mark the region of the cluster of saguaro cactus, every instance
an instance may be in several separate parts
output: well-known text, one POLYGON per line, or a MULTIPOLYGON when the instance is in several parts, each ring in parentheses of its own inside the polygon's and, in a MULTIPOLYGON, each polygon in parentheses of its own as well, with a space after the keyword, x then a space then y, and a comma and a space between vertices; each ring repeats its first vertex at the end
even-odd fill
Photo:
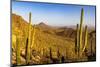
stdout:
MULTIPOLYGON (((29 19, 28 32, 28 36, 26 40, 26 64, 29 64, 30 62, 31 54, 31 52, 32 54, 31 49, 34 43, 35 30, 35 26, 34 24, 33 31, 34 31, 33 34, 33 38, 31 38, 31 33, 32 29, 31 22, 31 13, 29 13, 29 19), (32 39, 32 40, 31 41, 31 39, 32 39)), ((17 65, 20 65, 21 64, 20 57, 20 52, 21 54, 20 49, 20 45, 19 41, 20 43, 19 39, 20 40, 18 36, 16 38, 17 43, 16 41, 16 46, 17 44, 16 48, 17 46, 16 51, 16 55, 17 65)), ((20 23, 20 20, 19 21, 20 23)), ((20 34, 20 33, 19 32, 19 34, 20 34)))
POLYGON ((30 50, 31 46, 31 13, 29 13, 29 21, 28 34, 27 42, 28 42, 26 45, 26 64, 29 64, 31 55, 31 48, 30 50))
POLYGON ((82 7, 81 13, 80 24, 79 35, 79 39, 80 49, 78 50, 81 50, 83 45, 81 44, 83 44, 82 40, 83 36, 83 21, 84 11, 82 7))
POLYGON ((83 25, 83 16, 84 16, 84 11, 83 8, 81 10, 80 26, 77 24, 77 33, 76 33, 76 38, 75 38, 75 50, 78 56, 81 56, 84 51, 87 45, 87 39, 88 39, 88 32, 87 32, 87 26, 85 27, 85 36, 84 36, 84 43, 83 43, 83 28, 82 28, 82 25, 83 25), (84 45, 83 45, 84 44, 84 45))

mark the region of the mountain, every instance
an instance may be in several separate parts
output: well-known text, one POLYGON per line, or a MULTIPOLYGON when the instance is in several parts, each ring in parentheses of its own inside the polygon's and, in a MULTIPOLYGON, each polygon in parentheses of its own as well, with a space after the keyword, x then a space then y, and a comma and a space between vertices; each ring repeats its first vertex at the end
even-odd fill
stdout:
POLYGON ((50 27, 48 25, 43 22, 40 22, 38 25, 38 26, 43 27, 50 27))
POLYGON ((19 35, 17 34, 21 33, 19 34, 23 36, 25 33, 23 33, 28 31, 28 22, 24 20, 21 16, 14 14, 12 14, 12 33, 16 34, 14 35, 19 35))
MULTIPOLYGON (((52 36, 55 35, 53 36, 61 37, 67 39, 65 38, 73 39, 74 41, 76 34, 75 25, 73 30, 73 28, 70 28, 66 26, 62 27, 63 26, 59 27, 50 26, 46 24, 44 23, 46 22, 40 22, 40 23, 36 25, 36 29, 39 31, 40 31, 44 34, 48 34, 52 36)), ((20 31, 20 36, 28 36, 28 33, 25 32, 28 32, 28 22, 24 20, 21 16, 14 14, 12 14, 12 33, 17 34, 18 34, 18 31, 20 31)), ((92 27, 88 27, 88 32, 90 37, 92 38, 95 36, 95 32, 92 32, 96 30, 92 27), (91 36, 92 34, 92 37, 91 36)), ((83 35, 84 33, 84 27, 83 29, 83 35)), ((34 27, 33 24, 32 27, 34 27)))
MULTIPOLYGON (((37 28, 46 33, 53 34, 60 36, 72 38, 75 38, 76 33, 75 26, 74 26, 70 27, 72 26, 68 27, 63 26, 65 27, 58 27, 50 26, 46 24, 44 23, 46 22, 41 22, 35 26, 37 26, 37 28), (74 27, 74 28, 73 29, 73 27, 74 27)), ((12 14, 12 26, 14 26, 11 28, 15 29, 18 28, 20 30, 25 31, 29 30, 28 29, 27 25, 28 27, 28 22, 24 20, 21 16, 14 14, 12 14), (15 27, 17 28, 12 28, 14 27, 15 27), (20 18, 20 22, 19 20, 20 18)), ((89 33, 93 31, 94 31, 96 30, 92 27, 90 27, 89 28, 88 27, 89 33)), ((84 29, 84 28, 83 27, 83 29, 84 29)))
POLYGON ((76 32, 74 29, 65 27, 61 27, 60 29, 59 27, 56 31, 56 35, 57 35, 70 38, 75 38, 76 32))

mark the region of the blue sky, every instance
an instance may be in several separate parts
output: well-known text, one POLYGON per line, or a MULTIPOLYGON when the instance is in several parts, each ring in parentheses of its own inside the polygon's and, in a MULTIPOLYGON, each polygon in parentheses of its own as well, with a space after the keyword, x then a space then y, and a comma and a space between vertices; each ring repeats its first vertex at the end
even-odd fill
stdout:
POLYGON ((28 16, 29 12, 32 12, 32 24, 37 24, 41 22, 43 22, 49 25, 56 26, 66 26, 75 25, 79 23, 80 22, 80 18, 81 8, 85 9, 84 10, 84 25, 96 26, 95 25, 95 6, 83 6, 77 5, 61 4, 57 4, 43 3, 31 2, 27 2, 13 1, 12 4, 12 13, 14 13, 20 15, 27 21, 28 21, 28 16))

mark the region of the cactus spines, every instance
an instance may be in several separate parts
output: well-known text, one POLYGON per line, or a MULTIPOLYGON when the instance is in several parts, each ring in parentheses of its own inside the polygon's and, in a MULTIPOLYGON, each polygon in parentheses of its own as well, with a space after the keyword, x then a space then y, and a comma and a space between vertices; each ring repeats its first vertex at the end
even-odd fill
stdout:
POLYGON ((81 12, 80 24, 79 37, 79 41, 80 49, 79 49, 81 53, 82 47, 82 35, 83 31, 82 33, 83 29, 82 30, 83 21, 84 11, 82 7, 81 12))
POLYGON ((31 46, 31 40, 30 42, 31 38, 31 13, 29 13, 29 21, 28 34, 28 44, 25 46, 27 46, 26 49, 26 64, 29 64, 30 60, 31 52, 31 48, 30 50, 31 46))
POLYGON ((20 57, 20 43, 18 42, 20 42, 18 37, 16 37, 16 59, 17 65, 20 65, 21 64, 20 57))
POLYGON ((87 45, 88 38, 88 34, 87 25, 85 28, 85 44, 82 51, 83 53, 87 45))

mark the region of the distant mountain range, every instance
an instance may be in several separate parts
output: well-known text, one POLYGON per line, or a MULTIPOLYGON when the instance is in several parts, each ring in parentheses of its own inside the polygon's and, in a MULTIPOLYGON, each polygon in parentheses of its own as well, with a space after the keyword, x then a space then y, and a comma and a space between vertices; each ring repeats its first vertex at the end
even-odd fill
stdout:
MULTIPOLYGON (((67 37, 74 38, 76 33, 76 26, 69 26, 71 27, 66 26, 62 27, 64 26, 59 27, 55 26, 54 28, 54 26, 50 26, 44 23, 45 22, 40 22, 40 23, 36 25, 38 29, 39 29, 47 33, 51 34, 55 34, 61 36, 67 37)), ((28 22, 24 20, 21 16, 14 14, 12 14, 12 24, 15 24, 13 25, 21 30, 27 30, 28 28, 27 29, 28 22)), ((95 28, 93 27, 88 27, 88 31, 90 34, 93 33, 93 31, 95 31, 95 28)), ((94 33, 95 33, 95 32, 94 32, 94 33)))

